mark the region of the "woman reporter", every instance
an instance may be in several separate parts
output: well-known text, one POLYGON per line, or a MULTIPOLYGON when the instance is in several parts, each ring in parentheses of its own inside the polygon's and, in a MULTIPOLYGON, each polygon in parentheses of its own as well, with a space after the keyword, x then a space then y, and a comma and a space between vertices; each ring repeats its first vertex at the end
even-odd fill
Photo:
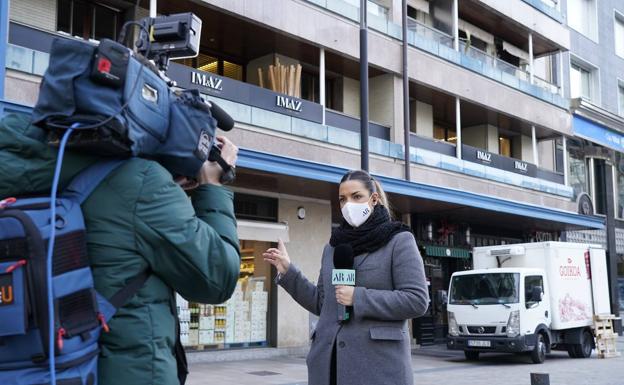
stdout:
POLYGON ((311 348, 307 358, 309 385, 413 385, 410 339, 406 320, 422 316, 426 311, 429 300, 422 259, 409 227, 391 219, 386 196, 379 182, 364 171, 358 170, 344 174, 339 187, 339 202, 344 219, 341 225, 333 231, 328 245, 324 248, 319 279, 316 285, 310 282, 291 261, 284 245, 280 240, 277 248, 270 248, 263 255, 265 260, 275 266, 278 271, 277 282, 304 308, 320 317, 312 338, 311 348), (340 245, 349 245, 353 251, 354 260, 353 267, 356 271, 356 286, 331 286, 334 249, 340 245), (349 321, 337 321, 338 305, 353 307, 349 321))

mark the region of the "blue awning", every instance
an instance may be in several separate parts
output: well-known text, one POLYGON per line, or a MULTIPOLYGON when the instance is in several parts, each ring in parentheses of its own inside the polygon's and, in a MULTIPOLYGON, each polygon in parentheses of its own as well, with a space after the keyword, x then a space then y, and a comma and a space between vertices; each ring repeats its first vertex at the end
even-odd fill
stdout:
POLYGON ((573 131, 576 136, 586 139, 591 142, 599 144, 619 152, 624 152, 624 134, 592 121, 584 117, 577 115, 573 115, 573 131))
MULTIPOLYGON (((381 176, 376 176, 382 183, 386 192, 396 193, 401 195, 450 203, 508 214, 577 226, 581 228, 601 229, 605 228, 604 219, 599 217, 586 216, 571 212, 534 205, 453 189, 413 182, 381 176)), ((265 153, 242 148, 239 153, 238 167, 315 180, 323 181, 337 184, 348 169, 339 167, 265 153)))

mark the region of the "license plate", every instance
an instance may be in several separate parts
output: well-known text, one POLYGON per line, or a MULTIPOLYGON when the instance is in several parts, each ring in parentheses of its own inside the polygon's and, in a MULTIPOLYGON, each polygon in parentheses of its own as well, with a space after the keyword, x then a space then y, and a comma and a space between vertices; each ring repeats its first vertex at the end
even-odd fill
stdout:
POLYGON ((478 340, 468 340, 468 346, 473 347, 491 347, 491 343, 490 341, 478 340))

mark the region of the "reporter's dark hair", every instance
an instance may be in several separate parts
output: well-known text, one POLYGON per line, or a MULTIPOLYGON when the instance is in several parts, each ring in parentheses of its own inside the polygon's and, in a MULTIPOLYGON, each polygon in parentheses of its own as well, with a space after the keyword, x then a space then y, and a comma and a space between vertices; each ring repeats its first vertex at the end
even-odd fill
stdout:
POLYGON ((361 170, 351 170, 346 173, 341 179, 340 184, 350 180, 356 180, 361 182, 364 186, 371 194, 377 192, 379 196, 379 200, 381 204, 387 208, 390 213, 392 213, 391 207, 386 194, 382 187, 380 182, 369 174, 367 171, 361 170))

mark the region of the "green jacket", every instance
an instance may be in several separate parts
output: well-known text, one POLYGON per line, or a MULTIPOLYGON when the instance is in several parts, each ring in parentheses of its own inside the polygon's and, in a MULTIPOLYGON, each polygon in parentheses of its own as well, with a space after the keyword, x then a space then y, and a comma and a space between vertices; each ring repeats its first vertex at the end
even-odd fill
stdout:
MULTIPOLYGON (((176 327, 170 304, 175 291, 190 301, 205 303, 221 303, 229 298, 235 287, 239 275, 240 259, 232 192, 223 187, 206 185, 196 189, 189 200, 185 193, 172 179, 171 174, 156 162, 133 157, 110 174, 82 205, 86 223, 88 248, 96 289, 109 298, 131 278, 149 268, 153 273, 143 287, 109 322, 110 332, 102 334, 99 364, 99 384, 104 385, 178 385, 174 348, 176 327)), ((26 115, 7 115, 0 122, 0 198, 39 193, 49 194, 57 150, 46 145, 43 130, 31 125, 26 115)), ((61 187, 66 185, 80 170, 96 162, 96 158, 68 152, 64 159, 61 187)))

